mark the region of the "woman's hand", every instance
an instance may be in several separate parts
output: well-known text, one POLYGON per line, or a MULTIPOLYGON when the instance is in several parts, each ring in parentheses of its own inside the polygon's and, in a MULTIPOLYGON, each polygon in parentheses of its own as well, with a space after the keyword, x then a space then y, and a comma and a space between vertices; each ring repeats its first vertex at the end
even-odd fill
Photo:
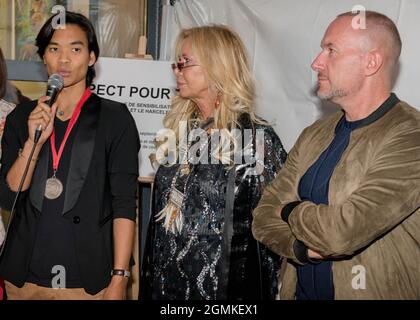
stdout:
POLYGON ((43 145, 50 136, 53 130, 54 120, 58 104, 54 103, 51 108, 44 102, 48 101, 51 97, 44 96, 38 99, 38 104, 29 116, 28 121, 29 138, 33 144, 34 143, 35 137, 35 132, 40 125, 42 128, 42 133, 40 138, 38 142, 39 145, 43 145))

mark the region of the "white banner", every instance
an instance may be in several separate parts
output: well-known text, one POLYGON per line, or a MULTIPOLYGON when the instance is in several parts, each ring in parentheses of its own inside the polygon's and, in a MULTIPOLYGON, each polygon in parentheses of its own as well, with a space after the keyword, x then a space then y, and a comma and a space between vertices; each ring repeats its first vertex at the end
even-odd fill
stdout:
POLYGON ((140 168, 139 174, 141 179, 148 179, 153 177, 155 173, 149 161, 149 155, 155 151, 154 139, 157 131, 164 126, 162 121, 165 114, 169 111, 171 100, 173 96, 176 85, 175 79, 169 62, 128 59, 104 58, 100 58, 95 66, 97 72, 97 76, 92 87, 93 91, 100 96, 106 98, 126 104, 136 122, 141 141, 141 150, 139 154, 140 168))

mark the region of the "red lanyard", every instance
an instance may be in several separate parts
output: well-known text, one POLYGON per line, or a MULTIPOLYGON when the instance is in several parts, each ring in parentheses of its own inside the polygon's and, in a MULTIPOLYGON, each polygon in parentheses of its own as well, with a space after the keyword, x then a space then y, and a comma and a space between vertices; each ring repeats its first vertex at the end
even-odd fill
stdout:
POLYGON ((52 151, 53 163, 53 167, 54 173, 57 171, 59 164, 65 145, 70 134, 80 115, 82 107, 86 101, 90 96, 92 92, 88 87, 84 93, 81 99, 74 110, 72 116, 68 125, 62 142, 61 143, 58 154, 56 149, 55 142, 55 128, 53 130, 50 141, 52 151))

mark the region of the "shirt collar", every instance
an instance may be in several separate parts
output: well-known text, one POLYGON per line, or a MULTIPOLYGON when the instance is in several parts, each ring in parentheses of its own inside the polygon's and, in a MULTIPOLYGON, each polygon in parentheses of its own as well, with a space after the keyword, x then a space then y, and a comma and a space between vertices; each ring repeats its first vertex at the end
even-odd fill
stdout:
POLYGON ((339 123, 343 122, 343 126, 351 130, 354 130, 368 125, 378 120, 383 116, 398 103, 401 101, 394 93, 391 93, 389 97, 371 114, 366 118, 355 121, 347 121, 344 114, 339 123))

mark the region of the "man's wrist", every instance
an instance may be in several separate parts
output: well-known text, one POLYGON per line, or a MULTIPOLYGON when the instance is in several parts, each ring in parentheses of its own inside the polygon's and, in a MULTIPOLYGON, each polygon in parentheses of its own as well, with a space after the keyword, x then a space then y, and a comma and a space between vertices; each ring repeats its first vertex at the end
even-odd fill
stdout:
POLYGON ((127 285, 129 281, 129 278, 115 275, 111 277, 111 283, 118 285, 120 284, 125 285, 127 285))
POLYGON ((293 244, 293 250, 296 257, 299 262, 303 264, 311 263, 312 264, 318 264, 323 261, 322 260, 314 259, 310 258, 308 254, 308 249, 306 245, 301 241, 296 239, 293 244))
POLYGON ((131 276, 131 272, 129 270, 123 269, 119 269, 115 268, 111 270, 111 276, 114 277, 129 278, 131 276))
MULTIPOLYGON (((34 144, 35 144, 29 137, 24 144, 23 148, 22 149, 22 153, 25 155, 29 155, 31 151, 34 144)), ((38 155, 43 145, 37 144, 35 148, 34 155, 38 155)))

